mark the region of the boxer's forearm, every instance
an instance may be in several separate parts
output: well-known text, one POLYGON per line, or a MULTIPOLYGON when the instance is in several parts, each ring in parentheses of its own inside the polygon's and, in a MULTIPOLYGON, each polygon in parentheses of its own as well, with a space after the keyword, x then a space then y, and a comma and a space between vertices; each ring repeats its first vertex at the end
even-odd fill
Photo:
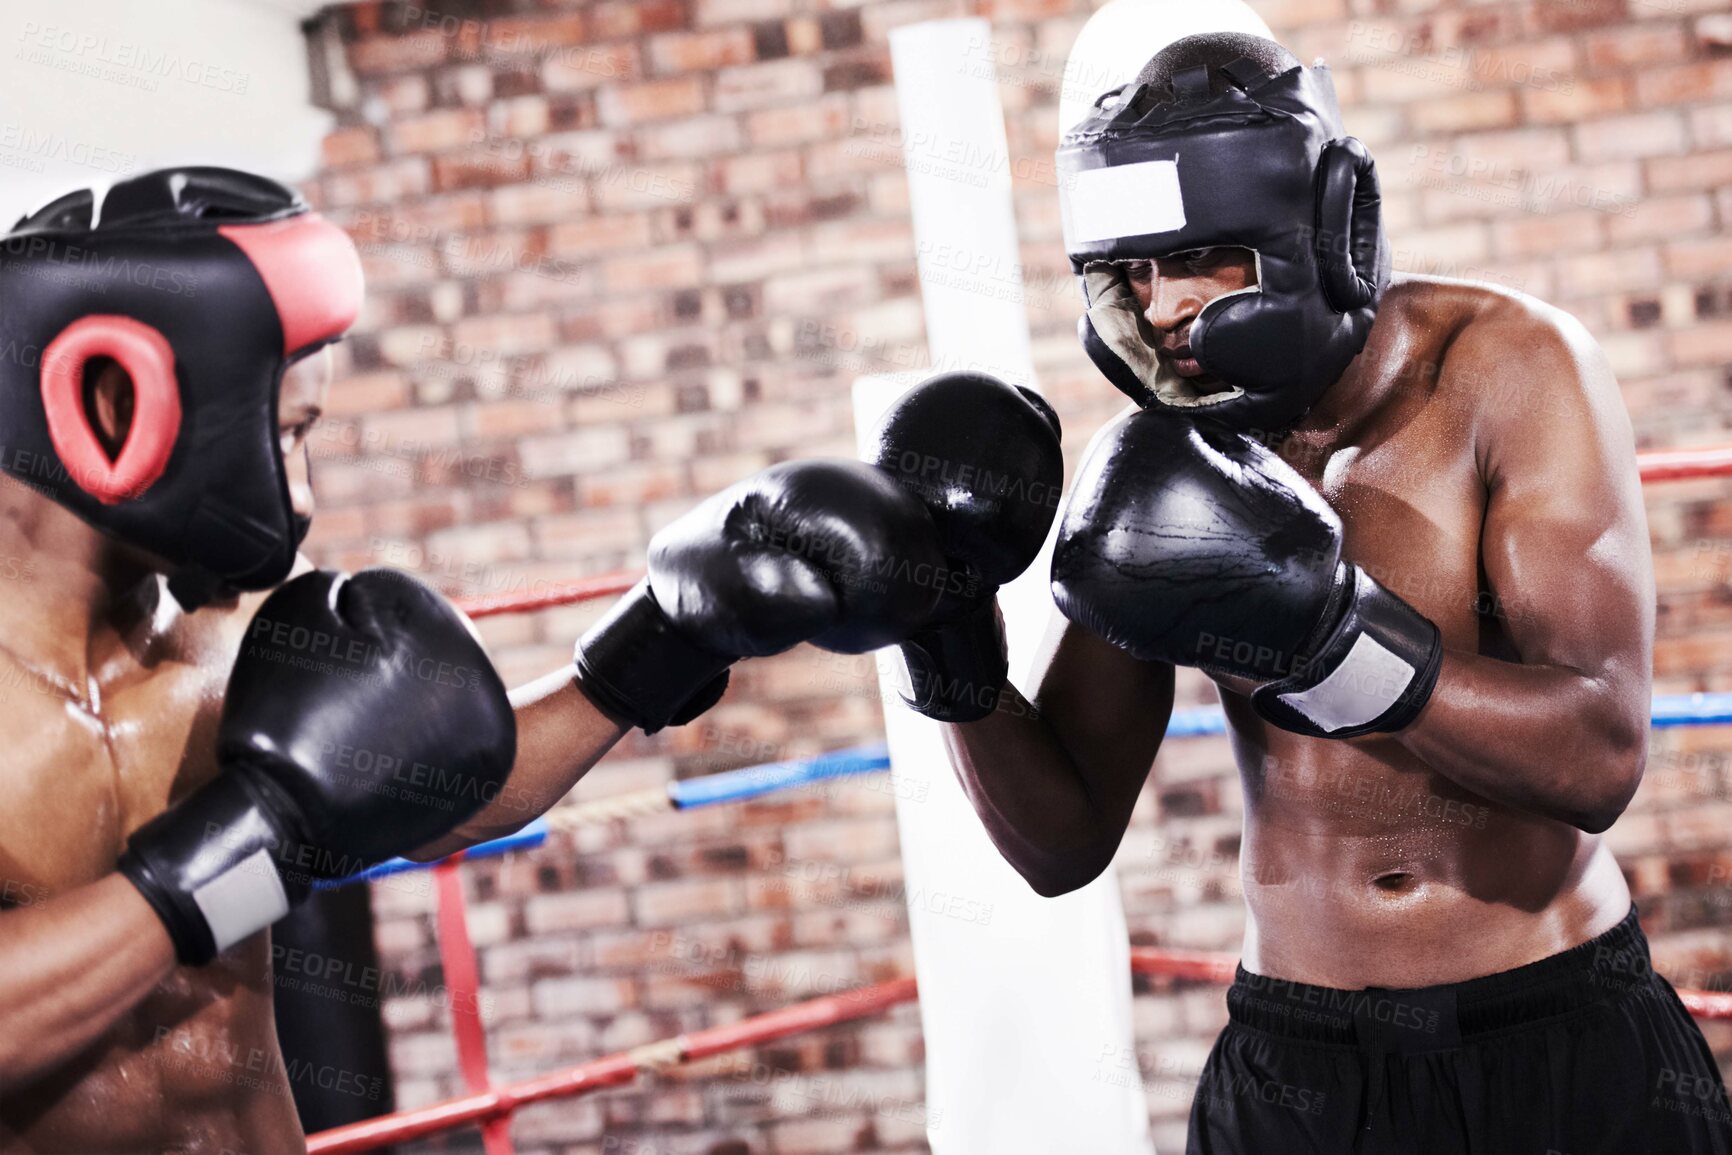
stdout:
POLYGON ((0 913, 0 1093, 8 1092, 54 1070, 98 1038, 146 997, 175 966, 174 946, 153 908, 125 878, 116 874, 34 905, 0 913))
POLYGON ((622 738, 628 729, 599 710, 576 684, 569 665, 515 689, 511 694, 517 725, 517 752, 511 775, 500 792, 479 812, 446 837, 417 851, 412 857, 426 862, 514 832, 558 803, 594 765, 622 738))
POLYGON ((1065 748, 1050 723, 1038 717, 1014 687, 1006 687, 999 710, 984 720, 943 727, 952 763, 965 792, 990 837, 1005 859, 1042 895, 1051 896, 1079 888, 1098 875, 1112 859, 1129 820, 1128 808, 1111 805, 1108 793, 1095 787, 1065 748))
POLYGON ((1039 893, 1050 895, 1078 889, 1103 871, 1116 853, 1170 717, 1173 699, 1173 670, 1162 663, 1142 663, 1056 616, 1032 704, 1010 687, 995 714, 980 721, 944 728, 960 781, 997 848, 1039 893))
POLYGON ((1435 771, 1489 799, 1597 833, 1609 826, 1627 805, 1640 781, 1648 733, 1648 703, 1645 679, 1605 674, 1596 677, 1563 666, 1518 664, 1458 651, 1446 651, 1438 683, 1420 720, 1397 736, 1400 742, 1435 771))

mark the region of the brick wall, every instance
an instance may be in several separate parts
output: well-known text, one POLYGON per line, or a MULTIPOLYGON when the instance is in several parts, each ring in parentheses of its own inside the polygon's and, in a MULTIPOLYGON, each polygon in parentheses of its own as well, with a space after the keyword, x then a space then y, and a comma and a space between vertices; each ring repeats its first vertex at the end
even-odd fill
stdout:
MULTIPOLYGON (((779 459, 852 452, 848 385, 858 373, 920 367, 925 354, 885 30, 914 19, 986 14, 1008 115, 1027 305, 1042 382, 1066 421, 1069 459, 1118 404, 1077 350, 1050 163, 1064 54, 1090 8, 1078 0, 894 0, 851 8, 785 0, 616 0, 360 5, 333 10, 311 32, 327 100, 341 115, 310 193, 363 246, 370 299, 315 453, 322 506, 311 546, 329 564, 404 564, 463 594, 501 592, 637 564, 648 535, 703 495, 779 459)), ((1258 0, 1257 8, 1300 56, 1331 59, 1353 131, 1378 153, 1398 268, 1492 280, 1562 304, 1589 325, 1614 360, 1644 446, 1725 442, 1732 332, 1732 28, 1712 0, 1426 3, 1422 0, 1258 0)), ((495 1068, 516 1076, 909 969, 890 796, 859 782, 732 810, 634 820, 518 857, 468 865, 495 1068)), ((523 1151, 756 1152, 923 1149, 918 1014, 912 1008, 630 1089, 523 1113, 516 1132, 523 1151)), ((1728 736, 1709 728, 1659 734, 1643 793, 1610 835, 1646 913, 1664 968, 1697 986, 1732 982, 1728 736)), ((1192 740, 1164 751, 1119 860, 1128 916, 1137 943, 1232 949, 1243 925, 1235 879, 1240 803, 1224 742, 1192 740)), ((583 785, 585 797, 873 738, 881 726, 871 663, 805 651, 741 667, 727 702, 694 727, 628 743, 583 785)), ((1655 487, 1649 508, 1661 588, 1657 690, 1732 689, 1732 526, 1722 482, 1655 487)), ((403 1103, 457 1092, 424 890, 407 883, 379 890, 380 945, 404 993, 387 1003, 403 1103)), ((1178 1149, 1192 1080, 1224 1013, 1217 989, 1138 988, 1138 1059, 1164 1148, 1178 1149)), ((514 680, 559 665, 597 606, 486 621, 486 639, 514 680)), ((1732 1028, 1709 1036, 1732 1054, 1732 1028)))

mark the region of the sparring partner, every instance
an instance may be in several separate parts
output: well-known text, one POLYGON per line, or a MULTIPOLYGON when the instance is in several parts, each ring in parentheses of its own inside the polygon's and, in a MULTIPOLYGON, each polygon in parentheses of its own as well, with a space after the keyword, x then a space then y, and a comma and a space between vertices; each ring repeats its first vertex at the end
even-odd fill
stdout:
POLYGON ((1605 357, 1573 317, 1520 294, 1439 277, 1390 277, 1374 167, 1366 149, 1344 133, 1326 67, 1305 68, 1272 41, 1224 33, 1176 41, 1064 136, 1058 157, 1067 249, 1085 292, 1081 337, 1099 371, 1139 406, 1097 435, 1064 514, 1052 570, 1059 621, 1028 700, 1007 687, 1004 709, 945 733, 965 789, 999 850, 1042 895, 1084 886, 1114 858, 1172 712, 1175 665, 1200 668, 1218 683, 1245 794, 1241 875, 1249 917, 1227 1025, 1203 1068, 1189 1127, 1192 1152, 1718 1152, 1732 1150, 1728 1108, 1714 1059, 1670 985, 1654 973, 1624 878, 1600 837, 1635 794, 1646 756, 1655 589, 1630 425, 1605 357))
POLYGON ((326 349, 355 319, 362 275, 350 241, 277 183, 232 170, 192 168, 153 173, 53 202, 0 240, 0 557, 6 557, 0 611, 0 711, 10 752, 0 778, 0 1150, 38 1152, 290 1152, 305 1149, 272 1024, 270 951, 263 930, 308 893, 311 884, 421 846, 504 792, 516 742, 512 705, 467 622, 437 594, 402 573, 301 573, 264 600, 259 593, 290 576, 311 507, 304 448, 331 370, 326 349))

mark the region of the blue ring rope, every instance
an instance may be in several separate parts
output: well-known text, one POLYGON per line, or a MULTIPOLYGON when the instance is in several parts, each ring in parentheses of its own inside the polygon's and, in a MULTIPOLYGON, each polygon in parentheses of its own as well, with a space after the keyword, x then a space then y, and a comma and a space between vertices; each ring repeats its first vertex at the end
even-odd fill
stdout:
MULTIPOLYGON (((891 765, 887 745, 878 743, 844 749, 808 759, 785 760, 669 783, 667 789, 671 807, 679 810, 744 801, 819 781, 884 771, 891 765)), ((1656 730, 1694 725, 1732 724, 1732 692, 1655 695, 1650 723, 1656 730)), ((1177 708, 1172 714, 1166 737, 1181 738, 1225 735, 1225 718, 1219 706, 1177 708)), ((538 818, 516 833, 469 848, 465 857, 487 857, 541 845, 549 832, 545 818, 538 818)), ((314 883, 317 890, 426 868, 433 864, 396 858, 345 879, 314 883)))

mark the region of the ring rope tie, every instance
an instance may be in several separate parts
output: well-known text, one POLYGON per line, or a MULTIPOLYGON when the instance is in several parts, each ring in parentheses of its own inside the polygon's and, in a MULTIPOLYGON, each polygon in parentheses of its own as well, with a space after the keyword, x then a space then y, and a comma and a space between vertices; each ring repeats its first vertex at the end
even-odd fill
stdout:
POLYGON ((666 787, 654 787, 605 798, 583 801, 574 805, 559 807, 547 815, 546 827, 550 832, 569 833, 583 827, 598 825, 665 812, 674 807, 666 787))

